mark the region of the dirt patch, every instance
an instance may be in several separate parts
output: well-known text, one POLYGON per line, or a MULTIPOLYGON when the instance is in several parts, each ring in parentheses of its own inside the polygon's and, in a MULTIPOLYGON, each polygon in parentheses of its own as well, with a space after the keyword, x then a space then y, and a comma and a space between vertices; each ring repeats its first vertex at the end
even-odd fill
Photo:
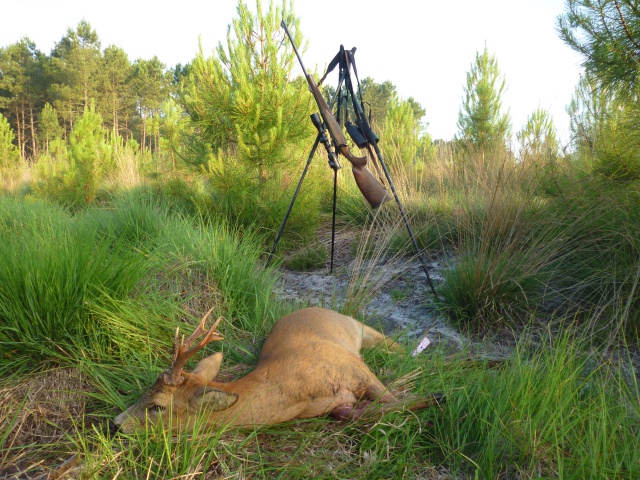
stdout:
MULTIPOLYGON (((358 232, 343 232, 336 235, 333 273, 330 270, 330 259, 322 268, 304 272, 280 269, 280 281, 275 293, 280 298, 297 302, 305 306, 318 306, 340 310, 361 319, 413 348, 426 334, 433 344, 443 344, 447 349, 460 350, 470 341, 452 327, 436 309, 433 295, 419 259, 384 253, 377 255, 371 252, 373 248, 364 253, 358 250, 357 244, 361 239, 358 232)), ((424 257, 431 280, 437 285, 443 281, 442 274, 445 257, 424 257)), ((330 233, 325 232, 318 237, 330 252, 330 233)))

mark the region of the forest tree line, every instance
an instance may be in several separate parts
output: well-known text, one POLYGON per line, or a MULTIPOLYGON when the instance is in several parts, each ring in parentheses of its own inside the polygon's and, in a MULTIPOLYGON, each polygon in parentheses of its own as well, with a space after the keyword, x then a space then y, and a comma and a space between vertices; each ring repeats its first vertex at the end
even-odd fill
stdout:
MULTIPOLYGON (((27 36, 13 44, 0 48, 0 114, 6 118, 15 135, 15 142, 23 160, 35 159, 42 153, 48 153, 51 142, 57 139, 67 139, 75 123, 85 110, 93 105, 96 113, 100 115, 103 128, 113 136, 136 141, 142 151, 157 151, 160 144, 162 118, 173 108, 169 102, 179 96, 180 85, 187 81, 191 64, 168 67, 157 57, 132 61, 123 49, 113 44, 103 49, 98 34, 85 19, 74 28, 70 28, 47 56, 27 36)), ((426 114, 424 108, 412 98, 402 101, 397 100, 396 86, 390 81, 378 83, 369 77, 362 79, 361 90, 375 123, 381 125, 384 121, 390 104, 395 101, 405 115, 409 115, 417 130, 421 129, 420 119, 426 114)), ((326 90, 327 95, 334 93, 329 86, 326 90)))
POLYGON ((67 138, 74 124, 91 102, 95 102, 95 111, 101 115, 104 127, 115 135, 135 139, 139 142, 141 149, 157 147, 159 133, 151 121, 159 115, 163 102, 167 101, 175 90, 176 78, 182 68, 178 65, 170 70, 156 57, 131 61, 124 50, 114 45, 109 46, 103 50, 97 33, 86 20, 82 20, 75 29, 69 29, 47 56, 27 36, 14 44, 0 48, 0 114, 7 118, 15 134, 18 148, 23 159, 35 158, 56 138, 67 138))
MULTIPOLYGON (((313 107, 307 94, 301 104, 298 93, 307 89, 290 76, 296 60, 275 31, 279 29, 275 13, 253 13, 244 3, 238 2, 240 16, 254 16, 263 25, 269 24, 264 52, 251 51, 250 24, 239 23, 229 34, 236 51, 227 51, 222 42, 209 58, 200 50, 191 63, 168 68, 159 58, 130 60, 126 52, 113 44, 103 50, 97 33, 85 19, 68 31, 46 56, 28 37, 0 49, 0 113, 9 124, 11 140, 23 161, 37 159, 40 154, 48 154, 53 141, 67 142, 74 125, 86 109, 94 109, 107 136, 133 142, 141 152, 158 152, 163 143, 175 147, 172 137, 180 120, 188 116, 192 127, 199 129, 199 142, 214 152, 220 149, 235 155, 239 146, 250 164, 257 159, 258 167, 281 157, 283 144, 305 145, 313 131, 307 121, 303 128, 300 121, 313 107), (265 78, 277 109, 267 112, 257 97, 254 86, 259 75, 265 78), (244 111, 232 103, 245 98, 244 111), (241 72, 250 72, 250 77, 238 82, 241 72), (264 72, 255 59, 263 55, 264 72), (250 119, 255 114, 261 117, 257 123, 250 119)), ((557 27, 562 40, 585 56, 586 71, 568 108, 571 121, 571 145, 565 151, 592 158, 596 170, 616 178, 634 179, 640 176, 637 150, 636 47, 638 13, 628 1, 607 1, 595 6, 588 2, 568 2, 566 15, 559 17, 557 27)), ((512 144, 511 120, 501 105, 505 82, 495 59, 486 49, 478 53, 469 73, 458 122, 455 145, 483 151, 497 144, 508 151, 512 144)), ((400 99, 393 83, 364 78, 359 88, 389 155, 407 164, 433 157, 441 141, 433 143, 422 120, 426 110, 412 98, 400 99)), ((521 151, 510 153, 521 160, 535 157, 553 159, 561 153, 552 119, 544 109, 533 111, 525 125, 515 135, 521 151)), ((290 15, 299 41, 303 40, 292 11, 277 13, 290 15)), ((327 87, 327 99, 334 93, 327 87)))

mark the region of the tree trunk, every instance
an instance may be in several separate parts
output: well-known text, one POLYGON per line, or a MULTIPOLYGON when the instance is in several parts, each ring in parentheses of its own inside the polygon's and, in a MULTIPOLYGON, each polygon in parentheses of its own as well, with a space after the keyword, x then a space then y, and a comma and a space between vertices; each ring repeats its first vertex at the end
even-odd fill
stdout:
POLYGON ((20 152, 21 158, 24 162, 25 158, 25 154, 23 134, 23 129, 21 125, 20 118, 20 112, 17 104, 15 105, 16 125, 16 137, 18 145, 20 152))
POLYGON ((113 106, 112 110, 113 120, 113 126, 116 137, 118 136, 118 132, 119 128, 118 123, 118 108, 117 110, 118 95, 116 92, 113 97, 113 106))
POLYGON ((141 149, 141 153, 145 153, 146 139, 146 117, 142 117, 142 128, 141 149))
POLYGON ((30 105, 30 124, 32 140, 32 153, 34 161, 37 158, 38 154, 38 148, 36 140, 36 132, 34 118, 33 107, 34 106, 30 105))

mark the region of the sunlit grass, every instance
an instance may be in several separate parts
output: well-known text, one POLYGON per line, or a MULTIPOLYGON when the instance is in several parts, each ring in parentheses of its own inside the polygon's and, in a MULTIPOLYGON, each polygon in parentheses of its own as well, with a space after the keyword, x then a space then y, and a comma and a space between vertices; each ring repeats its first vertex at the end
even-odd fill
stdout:
MULTIPOLYGON (((252 430, 207 426, 204 420, 196 422, 193 432, 171 436, 160 426, 153 426, 131 435, 108 436, 101 424, 146 388, 155 378, 163 363, 145 365, 148 359, 127 366, 95 365, 96 371, 110 372, 105 380, 113 389, 100 388, 91 418, 74 420, 74 429, 47 451, 56 452, 46 465, 56 466, 76 452, 82 457, 77 472, 93 478, 131 477, 228 476, 240 475, 253 478, 310 476, 321 478, 436 478, 446 472, 445 478, 549 477, 554 478, 635 478, 640 472, 637 460, 640 394, 629 357, 586 350, 578 336, 572 333, 558 337, 538 336, 536 342, 523 336, 511 355, 502 362, 468 362, 466 352, 451 358, 436 350, 412 357, 376 349, 365 352, 365 361, 391 390, 401 397, 425 398, 436 391, 447 395, 444 406, 413 412, 394 412, 359 421, 342 423, 326 419, 314 419, 252 430), (132 392, 123 397, 121 391, 132 392)), ((34 450, 30 445, 16 445, 3 451, 6 459, 35 458, 48 450, 34 450)), ((18 404, 6 417, 0 434, 7 438, 15 429, 15 418, 25 406, 18 404)), ((233 365, 225 364, 223 374, 233 371, 233 365)), ((229 348, 243 348, 242 340, 229 348)), ((42 471, 42 466, 32 465, 33 471, 42 471)))
MULTIPOLYGON (((440 309, 473 332, 494 333, 499 327, 518 339, 511 355, 497 367, 492 362, 467 362, 474 352, 427 351, 415 358, 372 350, 363 357, 383 382, 401 396, 444 392, 448 401, 442 409, 387 414, 382 418, 345 424, 318 418, 250 431, 209 427, 197 421, 195 433, 173 437, 155 427, 131 436, 108 437, 105 423, 137 399, 171 361, 172 336, 177 326, 187 331, 211 305, 225 318, 220 327, 225 337, 223 375, 235 377, 251 369, 273 322, 292 307, 274 298, 275 268, 263 269, 264 231, 249 226, 256 213, 249 208, 241 228, 218 219, 214 205, 221 206, 183 180, 120 192, 117 183, 140 184, 129 157, 98 207, 74 213, 29 196, 22 200, 0 197, 0 449, 0 470, 15 467, 33 476, 49 471, 76 452, 82 457, 74 474, 92 478, 303 478, 637 478, 639 473, 640 400, 632 353, 617 344, 623 331, 632 342, 638 321, 640 283, 638 190, 632 185, 585 184, 579 178, 553 178, 497 153, 495 158, 443 158, 433 164, 391 172, 423 252, 451 259, 438 290, 440 309), (549 332, 540 333, 540 324, 550 324, 549 332)), ((357 316, 383 285, 379 261, 401 263, 414 253, 393 201, 373 215, 349 176, 340 176, 339 218, 365 227, 355 252, 356 264, 344 303, 335 307, 357 316)), ((278 225, 290 196, 276 191, 250 201, 269 200, 271 193, 284 200, 271 210, 271 225, 278 225)))

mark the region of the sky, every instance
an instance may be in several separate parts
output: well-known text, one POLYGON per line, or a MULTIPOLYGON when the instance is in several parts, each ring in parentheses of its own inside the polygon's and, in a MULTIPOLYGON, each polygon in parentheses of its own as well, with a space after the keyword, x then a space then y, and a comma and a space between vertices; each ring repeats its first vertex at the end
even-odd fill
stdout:
MULTIPOLYGON (((347 48, 357 47, 356 61, 360 78, 371 77, 377 82, 392 81, 402 99, 412 97, 425 108, 428 133, 435 139, 451 139, 457 132, 458 113, 463 101, 466 76, 479 53, 486 48, 496 59, 507 86, 502 98, 504 111, 509 111, 514 134, 524 126, 529 115, 539 107, 551 114, 562 144, 569 141, 569 118, 566 111, 581 73, 581 58, 560 40, 556 30, 556 17, 565 12, 565 0, 385 0, 356 1, 352 0, 296 0, 293 10, 301 20, 302 32, 309 45, 302 57, 307 68, 321 71, 339 50, 341 43, 347 48)), ((138 0, 2 0, 2 20, 0 30, 0 46, 7 46, 26 36, 48 55, 54 45, 84 18, 96 31, 104 48, 113 44, 123 49, 131 60, 156 56, 168 67, 189 62, 195 57, 200 41, 206 54, 212 51, 219 42, 225 42, 228 26, 236 16, 237 0, 181 0, 177 2, 138 0)), ((326 82, 336 85, 337 69, 326 82)), ((248 0, 248 5, 254 9, 255 1, 248 0)), ((265 10, 269 0, 262 0, 265 10)))

